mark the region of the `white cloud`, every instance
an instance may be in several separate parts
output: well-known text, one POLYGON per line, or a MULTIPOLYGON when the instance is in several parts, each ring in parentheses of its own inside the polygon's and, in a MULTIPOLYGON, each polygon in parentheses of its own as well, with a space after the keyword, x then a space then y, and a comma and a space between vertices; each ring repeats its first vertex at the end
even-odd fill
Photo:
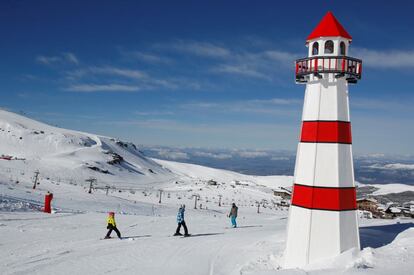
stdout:
POLYGON ((89 93, 94 92, 133 92, 138 91, 141 89, 139 87, 130 85, 116 84, 74 84, 76 85, 72 85, 65 89, 66 90, 68 91, 79 92, 89 93))
POLYGON ((220 108, 222 107, 222 103, 204 102, 196 102, 192 103, 186 103, 181 105, 182 108, 187 109, 201 109, 199 108, 207 109, 220 108))
POLYGON ((141 80, 142 79, 148 78, 147 74, 143 72, 138 70, 124 69, 119 68, 115 67, 112 67, 108 66, 110 67, 91 67, 90 70, 92 73, 99 74, 104 74, 111 75, 120 76, 128 78, 141 80))
POLYGON ((172 63, 172 59, 162 56, 157 55, 150 53, 139 51, 123 51, 122 49, 121 54, 124 56, 128 58, 132 58, 134 59, 141 60, 148 63, 162 63, 167 64, 172 63))
POLYGON ((194 90, 198 90, 202 87, 200 83, 190 80, 182 78, 165 78, 163 79, 154 77, 143 71, 134 69, 121 68, 112 66, 92 66, 66 72, 66 79, 72 81, 78 81, 83 78, 91 82, 100 80, 95 76, 105 76, 113 78, 112 81, 119 81, 119 78, 127 79, 134 84, 140 87, 141 90, 150 90, 160 88, 175 90, 180 88, 194 90))
POLYGON ((99 121, 97 123, 106 127, 123 127, 127 126, 132 130, 142 135, 142 133, 149 134, 151 143, 156 142, 160 136, 168 136, 168 138, 162 140, 165 145, 180 145, 185 144, 189 146, 215 147, 219 146, 231 148, 246 148, 250 147, 262 149, 277 148, 294 149, 298 141, 294 138, 297 134, 298 125, 294 124, 290 125, 282 124, 274 122, 265 123, 261 122, 252 122, 226 121, 220 122, 216 121, 207 123, 198 121, 183 121, 171 119, 134 119, 136 120, 99 121), (150 131, 146 129, 156 129, 157 131, 150 131))
POLYGON ((224 73, 242 76, 252 78, 262 79, 273 82, 279 79, 275 71, 282 70, 290 73, 289 67, 293 71, 294 62, 298 55, 290 52, 275 50, 268 50, 264 51, 253 52, 245 51, 233 52, 225 61, 226 63, 215 65, 211 70, 212 72, 219 73, 224 73))
POLYGON ((177 50, 192 54, 199 56, 210 57, 221 58, 230 56, 231 54, 230 50, 227 49, 223 47, 211 43, 201 42, 196 42, 180 41, 180 42, 173 44, 172 47, 173 48, 177 50))
POLYGON ((64 58, 67 62, 75 64, 79 64, 79 60, 76 55, 70 52, 65 52, 67 53, 62 53, 62 54, 64 58))
POLYGON ((137 111, 133 113, 139 116, 157 116, 168 115, 172 115, 175 113, 168 111, 146 111, 148 112, 144 111, 137 111))
POLYGON ((382 51, 363 48, 354 48, 353 51, 355 55, 361 58, 363 62, 363 65, 368 66, 374 68, 380 68, 384 69, 389 68, 414 68, 414 50, 386 50, 382 51))
POLYGON ((85 68, 81 69, 67 72, 67 75, 72 78, 78 78, 85 77, 91 75, 100 75, 119 76, 132 79, 139 80, 145 79, 148 78, 148 75, 142 71, 122 68, 107 66, 100 67, 94 66, 85 68))
POLYGON ((272 98, 270 99, 263 99, 265 100, 259 99, 261 100, 257 99, 247 101, 247 102, 252 103, 276 105, 289 105, 302 104, 304 100, 300 99, 290 98, 286 99, 282 98, 272 98))
POLYGON ((64 52, 57 56, 52 56, 38 55, 36 58, 36 62, 37 62, 44 65, 65 64, 73 64, 77 65, 79 64, 79 60, 76 56, 75 54, 68 52, 64 52))
POLYGON ((270 155, 266 152, 262 151, 240 151, 242 152, 238 152, 238 155, 243 158, 251 158, 266 157, 270 155))
POLYGON ((146 128, 159 129, 171 131, 181 131, 204 134, 206 133, 210 134, 218 132, 228 134, 236 138, 238 132, 243 132, 245 136, 256 135, 256 133, 271 134, 270 132, 263 130, 265 129, 269 130, 270 128, 274 129, 279 128, 294 129, 296 132, 296 125, 290 126, 280 125, 273 123, 223 123, 219 124, 215 123, 195 123, 187 122, 171 119, 139 119, 135 120, 107 121, 99 123, 105 125, 130 126, 134 126, 146 128), (250 128, 255 129, 254 131, 246 130, 250 128))
POLYGON ((383 165, 379 164, 375 164, 367 167, 370 168, 384 170, 414 170, 414 164, 410 164, 394 163, 390 163, 392 164, 387 164, 383 165))
POLYGON ((248 113, 265 114, 282 116, 286 116, 296 115, 300 112, 302 104, 303 103, 301 99, 289 98, 286 99, 282 98, 273 98, 269 99, 256 99, 240 101, 222 102, 195 102, 183 104, 179 107, 185 110, 198 110, 202 109, 216 112, 231 113, 248 113))
POLYGON ((266 75, 253 68, 252 68, 245 64, 233 64, 235 65, 222 64, 213 69, 212 71, 222 73, 232 74, 237 75, 250 77, 263 79, 270 80, 270 78, 266 75))
POLYGON ((48 65, 59 62, 62 60, 61 57, 55 56, 46 56, 40 55, 36 57, 36 61, 41 64, 48 65))
POLYGON ((166 158, 175 160, 182 159, 189 159, 188 154, 184 152, 175 151, 171 151, 166 149, 162 149, 157 152, 159 156, 165 157, 166 158))
POLYGON ((300 56, 294 53, 277 50, 267 50, 257 51, 234 49, 213 43, 209 42, 185 41, 182 40, 171 44, 166 45, 160 44, 154 46, 165 50, 173 49, 173 50, 202 57, 216 58, 219 63, 211 65, 210 69, 208 71, 215 73, 221 73, 236 75, 249 78, 263 79, 269 81, 277 81, 278 77, 274 72, 279 68, 293 68, 294 60, 300 56))
POLYGON ((232 155, 223 153, 215 154, 215 153, 199 151, 197 151, 192 153, 194 156, 203 157, 218 159, 228 159, 232 158, 232 155))
POLYGON ((291 159, 288 157, 274 156, 270 158, 272 159, 270 160, 275 161, 287 161, 291 159))
MULTIPOLYGON (((413 97, 397 98, 362 98, 356 97, 358 98, 352 98, 352 101, 350 103, 350 107, 359 109, 368 110, 376 110, 387 111, 392 110, 407 111, 411 113, 412 107, 413 97)), ((394 93, 389 92, 390 95, 394 93)))
POLYGON ((270 50, 272 51, 268 51, 264 52, 264 55, 272 60, 283 63, 285 63, 290 66, 293 66, 294 62, 298 57, 299 59, 299 55, 293 53, 276 50, 270 50))

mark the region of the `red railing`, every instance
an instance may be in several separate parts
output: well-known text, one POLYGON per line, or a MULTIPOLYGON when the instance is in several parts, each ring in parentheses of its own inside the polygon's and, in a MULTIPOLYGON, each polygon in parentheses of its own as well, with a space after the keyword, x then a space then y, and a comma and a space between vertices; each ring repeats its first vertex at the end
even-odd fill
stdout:
POLYGON ((296 82, 307 82, 306 76, 311 74, 318 75, 326 73, 331 73, 336 74, 336 77, 345 77, 350 82, 355 83, 361 78, 362 68, 362 60, 350 57, 344 56, 315 56, 296 60, 295 64, 296 82))

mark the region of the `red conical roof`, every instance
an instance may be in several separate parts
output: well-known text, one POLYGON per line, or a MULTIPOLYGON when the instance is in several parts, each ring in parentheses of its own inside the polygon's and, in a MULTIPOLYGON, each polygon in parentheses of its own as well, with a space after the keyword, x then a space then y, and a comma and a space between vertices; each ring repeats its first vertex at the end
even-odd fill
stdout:
POLYGON ((322 19, 317 26, 307 38, 307 42, 310 40, 321 37, 333 37, 338 36, 352 40, 352 38, 349 34, 335 17, 332 12, 328 11, 327 13, 322 19))

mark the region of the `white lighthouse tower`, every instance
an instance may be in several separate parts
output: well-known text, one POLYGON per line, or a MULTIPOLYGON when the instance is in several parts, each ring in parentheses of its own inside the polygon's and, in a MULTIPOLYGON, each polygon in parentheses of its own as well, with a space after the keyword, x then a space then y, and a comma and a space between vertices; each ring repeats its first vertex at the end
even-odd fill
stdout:
POLYGON ((328 12, 307 39, 308 57, 296 61, 296 83, 306 83, 306 89, 302 120, 302 128, 297 153, 292 199, 289 215, 285 261, 285 268, 298 267, 337 255, 349 249, 360 247, 356 208, 356 191, 354 183, 354 176, 352 154, 352 143, 348 96, 348 84, 357 82, 361 77, 362 61, 348 56, 348 49, 352 39, 332 13, 328 12))

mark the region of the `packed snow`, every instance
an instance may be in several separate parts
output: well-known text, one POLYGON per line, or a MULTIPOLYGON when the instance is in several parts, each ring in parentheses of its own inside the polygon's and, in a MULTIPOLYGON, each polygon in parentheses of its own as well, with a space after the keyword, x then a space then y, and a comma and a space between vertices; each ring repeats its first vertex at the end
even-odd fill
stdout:
POLYGON ((0 168, 0 268, 2 274, 151 274, 155 275, 244 274, 410 274, 414 268, 414 225, 411 219, 391 220, 360 220, 362 251, 351 250, 333 258, 299 269, 283 270, 283 256, 288 208, 281 203, 282 199, 273 195, 273 190, 292 186, 293 176, 252 176, 195 165, 146 158, 133 144, 110 138, 52 127, 6 111, 0 111, 0 168), (186 204, 186 222, 192 237, 173 236, 176 228, 176 213, 180 204, 186 204), (124 239, 102 240, 106 233, 106 217, 108 211, 114 211, 117 225, 124 239), (228 213, 233 202, 239 205, 238 228, 231 228, 228 213), (48 190, 54 194, 52 215, 41 212, 45 195, 48 190), (89 178, 96 179, 89 194, 89 178), (39 172, 39 183, 34 186, 35 172, 39 172))

